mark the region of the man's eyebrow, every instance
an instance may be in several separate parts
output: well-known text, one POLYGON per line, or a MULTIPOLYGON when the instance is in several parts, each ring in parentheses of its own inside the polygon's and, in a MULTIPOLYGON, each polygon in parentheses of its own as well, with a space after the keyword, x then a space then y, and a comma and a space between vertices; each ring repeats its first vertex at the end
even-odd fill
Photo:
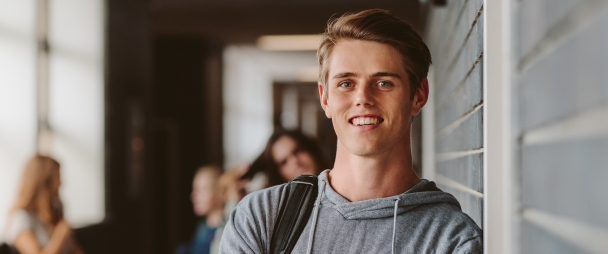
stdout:
MULTIPOLYGON (((394 77, 400 79, 401 79, 401 76, 399 74, 390 72, 377 72, 369 76, 372 77, 394 77)), ((359 75, 355 73, 349 72, 342 72, 344 73, 339 73, 333 76, 332 78, 334 79, 338 79, 348 77, 358 77, 359 75)))
POLYGON ((371 77, 394 77, 400 79, 401 79, 400 75, 396 74, 398 73, 386 72, 379 72, 372 74, 371 77))
POLYGON ((358 75, 354 73, 350 72, 342 72, 344 73, 339 73, 333 76, 332 79, 336 79, 348 77, 357 77, 358 75))

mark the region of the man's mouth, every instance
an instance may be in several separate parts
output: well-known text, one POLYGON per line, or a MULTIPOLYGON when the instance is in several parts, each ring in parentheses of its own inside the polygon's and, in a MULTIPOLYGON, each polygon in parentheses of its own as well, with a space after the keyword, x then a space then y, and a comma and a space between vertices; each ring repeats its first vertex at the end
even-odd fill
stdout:
POLYGON ((350 120, 351 124, 358 126, 376 125, 384 121, 382 118, 374 116, 363 116, 361 117, 355 117, 350 120))

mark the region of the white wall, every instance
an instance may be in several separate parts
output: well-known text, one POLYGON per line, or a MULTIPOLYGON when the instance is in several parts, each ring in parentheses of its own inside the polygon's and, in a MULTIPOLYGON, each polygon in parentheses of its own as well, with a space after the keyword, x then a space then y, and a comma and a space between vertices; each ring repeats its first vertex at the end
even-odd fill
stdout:
POLYGON ((35 8, 33 0, 23 0, 19 1, 7 0, 0 0, 0 230, 3 230, 9 208, 13 203, 22 167, 27 159, 33 152, 35 148, 36 120, 35 82, 35 58, 36 50, 35 27, 35 8))
POLYGON ((49 42, 51 46, 50 62, 49 107, 49 122, 54 132, 52 154, 62 165, 62 178, 63 186, 61 192, 68 220, 75 226, 90 224, 100 222, 104 217, 104 85, 103 81, 104 5, 102 0, 52 0, 49 7, 49 42))
MULTIPOLYGON (((49 154, 56 158, 62 165, 62 184, 61 194, 65 204, 66 219, 76 227, 99 222, 104 219, 104 147, 103 136, 104 116, 103 67, 104 5, 102 0, 49 0, 49 42, 50 46, 49 75, 49 122, 53 132, 49 154)), ((36 1, 32 0, 23 1, 0 0, 0 229, 4 229, 7 213, 14 201, 22 169, 27 159, 36 153, 36 40, 35 35, 36 1)))
POLYGON ((273 107, 272 100, 272 87, 273 81, 290 81, 297 80, 303 68, 316 66, 316 52, 309 51, 299 52, 272 52, 262 51, 253 46, 228 46, 224 52, 224 85, 223 90, 224 112, 224 141, 225 167, 230 168, 239 164, 252 162, 264 148, 266 141, 273 131, 272 120, 273 107))

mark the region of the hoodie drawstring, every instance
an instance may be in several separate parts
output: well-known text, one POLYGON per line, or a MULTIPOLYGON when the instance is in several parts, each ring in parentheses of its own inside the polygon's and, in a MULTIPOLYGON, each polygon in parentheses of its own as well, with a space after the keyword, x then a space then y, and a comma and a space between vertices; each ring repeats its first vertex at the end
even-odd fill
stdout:
POLYGON ((312 250, 312 248, 313 240, 315 231, 318 214, 320 206, 320 202, 323 196, 326 185, 326 181, 322 181, 321 191, 318 197, 317 198, 313 215, 312 222, 309 234, 308 244, 307 247, 307 252, 305 253, 310 254, 312 250))
POLYGON ((393 229, 392 246, 392 253, 394 254, 395 252, 395 239, 396 227, 397 215, 397 211, 398 207, 399 199, 397 199, 395 200, 394 213, 393 229))

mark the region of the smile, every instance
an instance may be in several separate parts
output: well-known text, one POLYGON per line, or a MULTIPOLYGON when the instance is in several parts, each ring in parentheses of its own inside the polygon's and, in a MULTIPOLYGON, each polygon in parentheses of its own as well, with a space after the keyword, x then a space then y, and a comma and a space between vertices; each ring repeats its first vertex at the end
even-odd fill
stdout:
POLYGON ((385 120, 380 117, 376 116, 371 116, 368 115, 364 116, 357 116, 350 119, 349 122, 354 125, 359 126, 376 125, 384 121, 385 120))

